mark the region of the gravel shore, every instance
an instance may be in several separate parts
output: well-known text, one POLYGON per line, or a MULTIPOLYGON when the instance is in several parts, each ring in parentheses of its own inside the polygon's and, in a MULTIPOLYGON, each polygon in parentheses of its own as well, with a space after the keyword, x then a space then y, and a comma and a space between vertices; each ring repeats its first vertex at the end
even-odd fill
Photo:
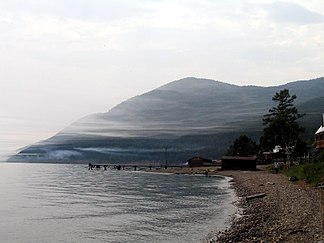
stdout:
POLYGON ((233 177, 233 185, 240 199, 239 205, 243 210, 242 217, 234 219, 230 228, 209 240, 209 242, 324 242, 324 196, 322 191, 310 187, 302 182, 290 182, 287 177, 281 174, 275 174, 264 171, 222 171, 217 174, 233 177), (265 193, 265 197, 248 200, 245 198, 250 195, 260 194, 265 193))
MULTIPOLYGON (((324 191, 313 188, 301 181, 293 182, 289 181, 287 177, 281 174, 275 174, 268 171, 220 171, 215 168, 205 168, 201 167, 197 168, 168 169, 167 172, 171 173, 186 174, 203 174, 208 169, 208 175, 220 175, 232 177, 232 184, 239 198, 238 207, 242 209, 242 213, 240 217, 233 218, 232 224, 230 228, 206 240, 209 243, 222 242, 309 242, 324 243, 324 191), (265 197, 247 200, 248 196, 254 195, 264 193, 265 197)), ((159 172, 166 172, 164 169, 159 172)))

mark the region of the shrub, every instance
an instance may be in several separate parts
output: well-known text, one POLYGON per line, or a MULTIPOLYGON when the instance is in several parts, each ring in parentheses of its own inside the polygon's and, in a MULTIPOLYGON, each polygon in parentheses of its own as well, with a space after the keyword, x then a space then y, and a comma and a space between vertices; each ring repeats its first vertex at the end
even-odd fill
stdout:
POLYGON ((322 181, 324 178, 324 162, 318 162, 320 163, 315 163, 305 164, 303 169, 305 174, 306 178, 305 177, 307 183, 316 184, 322 182, 322 181))
POLYGON ((324 176, 324 162, 318 162, 316 163, 312 163, 301 165, 297 165, 291 166, 288 170, 283 172, 288 176, 296 176, 299 180, 304 180, 308 183, 313 185, 318 183, 323 182, 324 176))
POLYGON ((314 158, 313 162, 316 163, 324 162, 324 151, 322 151, 318 156, 314 158))

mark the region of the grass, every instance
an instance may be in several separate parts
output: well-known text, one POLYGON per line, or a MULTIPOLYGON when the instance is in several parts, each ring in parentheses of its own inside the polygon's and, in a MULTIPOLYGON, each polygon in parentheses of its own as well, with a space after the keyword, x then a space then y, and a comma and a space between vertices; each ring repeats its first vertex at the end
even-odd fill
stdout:
POLYGON ((298 165, 291 166, 288 170, 282 172, 286 175, 290 177, 291 176, 295 176, 300 180, 304 180, 308 183, 312 185, 316 185, 317 183, 324 182, 324 161, 321 161, 321 162, 298 165))

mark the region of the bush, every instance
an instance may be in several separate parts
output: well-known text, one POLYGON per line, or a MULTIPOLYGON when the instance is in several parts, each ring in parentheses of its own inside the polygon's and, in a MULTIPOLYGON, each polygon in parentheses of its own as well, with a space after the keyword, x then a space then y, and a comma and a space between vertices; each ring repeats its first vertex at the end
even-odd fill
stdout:
MULTIPOLYGON (((315 185, 321 182, 324 182, 324 151, 318 155, 311 163, 298 165, 292 165, 288 170, 284 170, 283 171, 281 167, 280 170, 284 174, 288 176, 288 177, 295 176, 300 180, 304 180, 308 183, 312 185, 315 185)), ((269 165, 269 169, 271 168, 273 171, 273 165, 269 165)))
POLYGON ((303 165, 295 165, 291 166, 288 170, 284 170, 283 173, 289 177, 294 176, 295 176, 300 180, 305 180, 306 178, 305 174, 304 173, 303 165))
POLYGON ((320 161, 322 162, 311 163, 302 165, 297 165, 291 166, 288 170, 283 172, 288 176, 296 176, 299 180, 304 180, 308 183, 314 185, 318 183, 323 182, 324 178, 324 161, 320 161))
POLYGON ((322 182, 324 178, 324 162, 319 162, 321 163, 313 163, 304 165, 304 168, 303 168, 305 176, 306 176, 306 181, 307 183, 316 184, 322 182))
POLYGON ((315 158, 314 158, 313 162, 316 163, 324 162, 324 151, 323 151, 315 158))

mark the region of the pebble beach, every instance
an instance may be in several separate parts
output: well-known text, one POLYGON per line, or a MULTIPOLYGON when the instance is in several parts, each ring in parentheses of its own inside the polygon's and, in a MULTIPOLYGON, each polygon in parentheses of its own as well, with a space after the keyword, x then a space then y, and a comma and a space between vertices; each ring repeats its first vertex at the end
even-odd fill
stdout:
POLYGON ((323 190, 313 188, 301 181, 295 182, 289 181, 287 177, 281 174, 276 174, 265 171, 223 171, 218 174, 233 177, 233 185, 238 196, 240 197, 239 206, 242 210, 242 217, 233 219, 232 226, 228 229, 209 240, 210 243, 217 242, 319 242, 324 242, 324 195, 323 190), (247 200, 247 196, 265 193, 265 197, 247 200))
POLYGON ((267 171, 262 170, 252 171, 222 171, 215 169, 199 167, 201 168, 192 168, 172 169, 167 171, 172 173, 203 174, 208 170, 208 175, 218 175, 227 176, 232 178, 231 182, 240 200, 236 203, 240 211, 240 217, 234 216, 230 227, 227 229, 206 239, 206 243, 225 242, 311 242, 324 243, 324 191, 307 185, 302 181, 293 182, 289 181, 287 177, 282 174, 277 174, 267 171), (261 195, 263 196, 250 199, 248 198, 254 195, 261 195))

